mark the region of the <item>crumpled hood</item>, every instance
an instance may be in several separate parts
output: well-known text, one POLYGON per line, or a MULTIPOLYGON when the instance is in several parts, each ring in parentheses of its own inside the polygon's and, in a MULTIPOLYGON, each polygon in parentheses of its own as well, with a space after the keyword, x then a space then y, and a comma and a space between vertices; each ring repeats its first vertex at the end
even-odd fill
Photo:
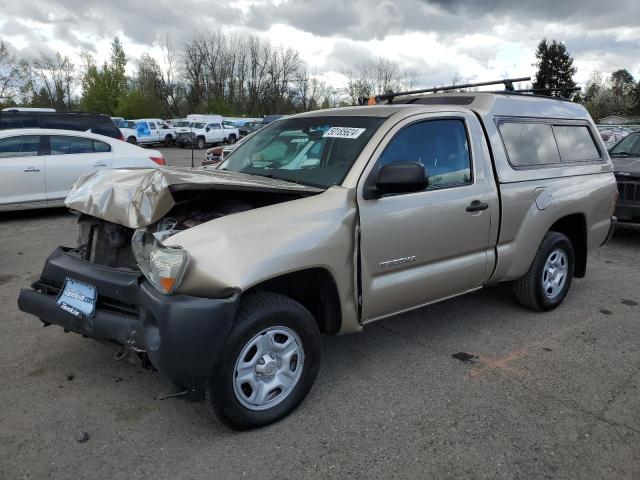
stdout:
POLYGON ((614 171, 617 173, 619 172, 624 174, 626 173, 630 174, 634 176, 640 176, 640 157, 633 157, 615 158, 611 158, 614 167, 614 171))
POLYGON ((65 205, 69 208, 111 222, 131 228, 140 228, 154 223, 167 214, 175 204, 170 190, 184 190, 213 189, 275 192, 273 191, 320 193, 321 189, 269 178, 219 170, 210 170, 202 168, 173 168, 137 169, 105 169, 80 177, 76 182, 65 200, 65 205))

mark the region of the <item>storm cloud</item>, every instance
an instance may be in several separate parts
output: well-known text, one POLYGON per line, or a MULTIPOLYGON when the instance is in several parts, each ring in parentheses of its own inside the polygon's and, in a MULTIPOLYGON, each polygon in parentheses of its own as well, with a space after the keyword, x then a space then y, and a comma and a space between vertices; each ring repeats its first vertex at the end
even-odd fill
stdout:
POLYGON ((160 0, 149 2, 77 0, 0 0, 0 36, 20 52, 27 53, 42 49, 58 49, 67 54, 77 54, 84 49, 104 56, 107 43, 117 34, 139 51, 151 48, 166 37, 179 47, 195 33, 219 29, 245 31, 263 35, 274 43, 298 49, 305 60, 320 73, 334 78, 353 64, 381 56, 395 60, 404 67, 416 69, 424 83, 443 83, 454 76, 470 80, 503 74, 512 76, 532 73, 536 45, 542 37, 562 40, 575 57, 579 81, 584 81, 593 69, 608 73, 619 68, 627 68, 636 78, 640 75, 640 2, 636 0, 620 0, 608 5, 599 0, 539 0, 535 2, 452 0, 321 0, 219 0, 215 2, 160 0))

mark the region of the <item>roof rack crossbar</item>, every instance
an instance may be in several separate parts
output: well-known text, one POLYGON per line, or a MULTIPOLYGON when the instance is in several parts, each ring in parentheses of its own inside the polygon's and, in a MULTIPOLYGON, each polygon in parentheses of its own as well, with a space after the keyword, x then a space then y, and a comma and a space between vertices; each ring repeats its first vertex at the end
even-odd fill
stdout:
MULTIPOLYGON (((438 87, 400 92, 395 93, 391 92, 384 94, 376 95, 375 97, 376 103, 386 99, 390 104, 395 97, 426 93, 434 93, 451 90, 501 84, 505 85, 505 91, 514 91, 513 83, 517 82, 530 81, 532 77, 519 77, 521 78, 504 79, 492 81, 473 83, 453 85, 438 87)), ((360 104, 366 104, 369 99, 368 97, 360 97, 360 104)))
MULTIPOLYGON (((507 93, 528 93, 546 95, 553 93, 560 93, 563 98, 569 98, 571 93, 577 92, 581 90, 581 87, 558 87, 554 88, 542 88, 520 89, 515 89, 507 93)), ((493 91, 492 93, 504 93, 504 91, 493 91)))

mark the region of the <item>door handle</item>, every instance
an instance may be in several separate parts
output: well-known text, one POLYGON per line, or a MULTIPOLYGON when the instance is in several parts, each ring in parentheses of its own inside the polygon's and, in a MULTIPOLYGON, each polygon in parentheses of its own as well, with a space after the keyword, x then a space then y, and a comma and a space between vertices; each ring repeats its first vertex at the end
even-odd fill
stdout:
POLYGON ((40 172, 40 169, 33 167, 29 167, 25 169, 24 172, 40 172))
POLYGON ((98 162, 94 164, 94 167, 104 167, 108 166, 107 163, 102 162, 98 162))
POLYGON ((466 211, 469 212, 475 212, 485 210, 489 208, 489 205, 478 200, 473 200, 470 205, 466 207, 466 211))

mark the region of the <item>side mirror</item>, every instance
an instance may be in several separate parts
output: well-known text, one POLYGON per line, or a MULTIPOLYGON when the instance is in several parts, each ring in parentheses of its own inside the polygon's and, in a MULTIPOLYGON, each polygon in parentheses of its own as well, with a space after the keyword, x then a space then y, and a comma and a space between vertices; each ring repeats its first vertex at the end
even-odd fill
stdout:
POLYGON ((206 132, 208 132, 212 129, 211 128, 207 126, 206 128, 206 132))
POLYGON ((415 162, 394 162, 382 167, 378 173, 375 184, 375 186, 378 196, 386 194, 403 193, 407 193, 421 191, 426 189, 428 185, 428 177, 425 167, 419 163, 415 162))

